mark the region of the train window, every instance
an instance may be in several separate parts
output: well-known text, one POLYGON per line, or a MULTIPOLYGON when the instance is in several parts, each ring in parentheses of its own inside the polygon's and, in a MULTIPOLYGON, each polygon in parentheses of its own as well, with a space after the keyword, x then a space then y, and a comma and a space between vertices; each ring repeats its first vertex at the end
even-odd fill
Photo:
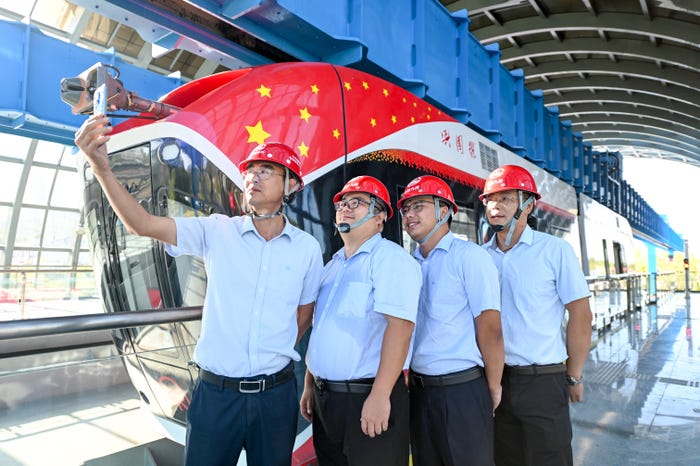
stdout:
MULTIPOLYGON (((116 265, 119 269, 125 310, 159 309, 164 307, 158 277, 155 256, 156 242, 151 239, 130 234, 111 208, 105 208, 106 230, 110 236, 107 240, 108 248, 118 254, 118 261, 116 265)), ((146 210, 150 211, 149 202, 152 196, 152 188, 150 172, 149 144, 144 144, 111 155, 112 169, 119 181, 139 202, 146 210)), ((108 206, 106 198, 102 204, 108 206)))
POLYGON ((116 243, 119 247, 119 265, 123 282, 124 295, 128 303, 128 310, 158 309, 163 307, 160 287, 157 276, 153 252, 154 246, 154 240, 146 237, 141 237, 127 233, 126 229, 120 220, 116 219, 114 230, 116 243))
POLYGON ((613 242, 613 246, 615 266, 615 274, 623 274, 628 272, 627 267, 624 248, 619 242, 613 242))
POLYGON ((470 209, 463 205, 458 205, 459 210, 453 217, 451 226, 451 230, 454 235, 465 240, 475 241, 477 239, 472 236, 476 230, 476 225, 474 219, 474 214, 473 209, 470 209))
MULTIPOLYGON (((171 278, 171 285, 174 290, 180 290, 175 293, 175 306, 203 306, 207 280, 204 263, 201 258, 189 255, 184 255, 174 258, 175 266, 177 273, 176 281, 171 278)), ((192 206, 171 198, 167 198, 167 215, 173 217, 190 217, 201 216, 204 214, 197 210, 192 206)))

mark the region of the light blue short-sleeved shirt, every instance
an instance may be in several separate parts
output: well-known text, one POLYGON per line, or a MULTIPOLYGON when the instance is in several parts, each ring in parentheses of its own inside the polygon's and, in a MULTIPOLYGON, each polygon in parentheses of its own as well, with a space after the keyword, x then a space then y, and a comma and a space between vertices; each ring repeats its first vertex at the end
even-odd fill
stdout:
POLYGON ((505 350, 505 364, 510 365, 551 364, 560 363, 567 359, 565 332, 562 326, 566 304, 590 296, 589 288, 573 248, 564 240, 526 227, 516 245, 505 254, 497 247, 495 236, 483 246, 490 254, 499 271, 501 286, 501 313, 505 350))
MULTIPOLYGON (((314 316, 314 322, 307 354, 307 363, 310 371, 317 377, 332 380, 347 380, 376 377, 378 369, 383 338, 387 323, 384 314, 415 322, 421 283, 421 274, 419 265, 403 248, 384 238, 378 233, 363 244, 354 255, 346 259, 344 249, 339 250, 325 266, 314 316)), ((404 367, 408 367, 410 352, 404 367)))
POLYGON ((427 258, 423 258, 418 247, 414 255, 421 266, 423 275, 411 368, 416 372, 427 375, 442 375, 467 369, 476 365, 485 366, 476 340, 475 319, 486 309, 500 310, 500 290, 497 270, 488 254, 477 244, 454 237, 449 231, 430 253, 427 258))
POLYGON ((167 244, 166 251, 172 255, 190 254, 203 258, 208 277, 202 320, 201 333, 195 349, 194 359, 200 367, 220 375, 238 377, 275 373, 285 367, 291 359, 298 361, 301 357, 294 349, 298 331, 296 307, 316 301, 323 266, 320 246, 314 238, 287 222, 281 234, 268 242, 259 234, 249 216, 230 217, 216 214, 209 217, 175 218, 177 229, 177 247, 167 244))

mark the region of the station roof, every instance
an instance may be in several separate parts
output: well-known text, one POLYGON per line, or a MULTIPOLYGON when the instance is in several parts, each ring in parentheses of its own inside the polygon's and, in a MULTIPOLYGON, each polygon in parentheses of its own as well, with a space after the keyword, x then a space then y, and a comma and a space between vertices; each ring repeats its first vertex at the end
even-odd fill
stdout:
POLYGON ((579 132, 598 150, 618 151, 625 155, 662 158, 700 165, 700 2, 677 0, 518 0, 503 1, 482 0, 440 0, 451 11, 468 8, 469 30, 484 44, 496 43, 500 46, 502 64, 510 69, 520 68, 524 70, 527 88, 544 90, 545 105, 559 107, 561 117, 572 121, 574 130, 579 132))

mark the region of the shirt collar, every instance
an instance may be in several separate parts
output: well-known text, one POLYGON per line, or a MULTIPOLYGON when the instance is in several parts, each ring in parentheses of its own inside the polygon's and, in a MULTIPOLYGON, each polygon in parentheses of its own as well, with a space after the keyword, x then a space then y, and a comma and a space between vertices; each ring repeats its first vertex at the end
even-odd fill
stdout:
MULTIPOLYGON (((526 225, 517 243, 524 243, 532 246, 534 239, 534 230, 531 229, 529 225, 526 225)), ((486 244, 486 248, 500 251, 497 245, 496 240, 496 233, 491 238, 486 244)))
MULTIPOLYGON (((433 254, 436 249, 441 249, 448 252, 454 240, 454 236, 450 230, 440 240, 436 245, 430 252, 428 256, 429 257, 433 254)), ((414 257, 420 261, 427 259, 428 258, 424 258, 420 250, 420 247, 417 247, 413 253, 414 257)))
MULTIPOLYGON (((378 232, 374 235, 365 241, 351 257, 355 256, 362 253, 370 253, 379 243, 382 238, 381 233, 378 232)), ((345 260, 344 246, 334 254, 333 257, 338 257, 345 260)))

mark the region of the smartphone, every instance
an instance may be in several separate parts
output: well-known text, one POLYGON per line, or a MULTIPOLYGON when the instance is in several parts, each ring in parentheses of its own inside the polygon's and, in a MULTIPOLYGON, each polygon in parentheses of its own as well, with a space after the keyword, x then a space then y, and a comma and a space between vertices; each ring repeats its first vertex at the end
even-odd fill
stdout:
POLYGON ((93 115, 102 113, 101 114, 107 117, 107 68, 101 64, 98 64, 96 71, 96 75, 95 90, 93 96, 93 115))

